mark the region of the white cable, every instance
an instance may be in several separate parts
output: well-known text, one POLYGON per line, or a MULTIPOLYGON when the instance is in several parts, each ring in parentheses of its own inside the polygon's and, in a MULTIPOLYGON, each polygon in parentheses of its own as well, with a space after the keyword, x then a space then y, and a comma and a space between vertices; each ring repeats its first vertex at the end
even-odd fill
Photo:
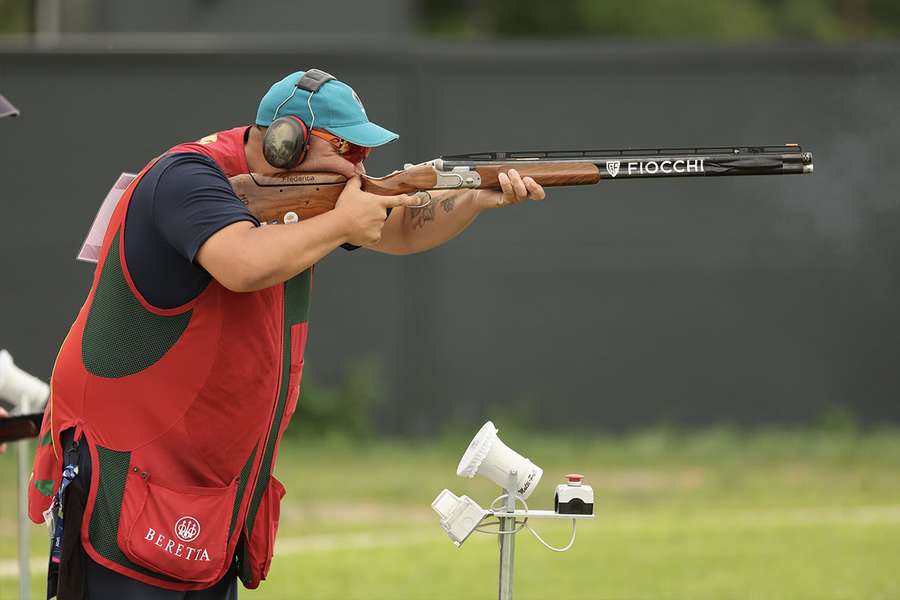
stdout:
MULTIPOLYGON (((299 88, 295 85, 290 95, 277 106, 273 115, 273 121, 277 118, 278 114, 283 106, 292 99, 299 88)), ((308 128, 311 132, 313 128, 316 120, 315 114, 311 106, 311 101, 312 97, 315 92, 310 92, 308 98, 307 103, 311 116, 311 122, 308 128)))
POLYGON ((316 119, 315 114, 311 106, 311 99, 315 92, 310 92, 307 103, 311 116, 311 122, 309 128, 310 133, 313 130, 316 119))
MULTIPOLYGON (((510 531, 504 531, 489 529, 485 529, 480 526, 475 528, 474 531, 494 535, 506 535, 515 534, 526 528, 527 520, 526 518, 525 520, 516 522, 517 527, 510 531)), ((487 526, 499 526, 499 521, 491 522, 484 524, 487 526)))
POLYGON ((567 545, 561 548, 553 547, 544 540, 539 535, 531 526, 524 525, 522 526, 535 536, 535 538, 547 548, 555 552, 564 552, 570 549, 573 545, 576 538, 576 529, 577 523, 576 519, 572 519, 573 528, 571 537, 567 545))
MULTIPOLYGON (((514 519, 514 528, 509 531, 505 531, 486 529, 480 526, 475 528, 474 531, 498 536, 498 543, 500 535, 509 535, 518 533, 526 526, 528 519, 527 515, 528 507, 524 499, 517 497, 515 498, 523 503, 526 514, 525 519, 519 522, 514 519)), ((497 502, 507 498, 507 494, 502 494, 493 500, 489 508, 492 513, 497 512, 499 508, 496 506, 497 502)), ((495 525, 499 527, 499 519, 498 521, 485 524, 491 527, 495 525)), ((484 518, 493 517, 499 517, 495 514, 488 514, 484 518)))
MULTIPOLYGON (((527 529, 542 545, 554 552, 564 552, 570 550, 575 541, 577 530, 577 523, 576 519, 572 519, 572 535, 567 545, 561 548, 554 547, 545 541, 532 527, 528 525, 528 506, 523 498, 516 497, 516 500, 520 501, 524 507, 525 517, 520 523, 514 519, 514 526, 513 530, 505 531, 485 529, 480 526, 475 528, 474 531, 498 536, 498 543, 500 535, 509 535, 518 533, 523 529, 527 529)), ((504 494, 494 499, 489 508, 492 513, 496 513, 498 509, 496 505, 498 501, 506 499, 508 495, 504 494)), ((499 520, 496 522, 492 522, 485 524, 489 526, 497 525, 499 528, 499 520)), ((498 517, 497 513, 489 515, 490 516, 498 517)))
POLYGON ((272 119, 273 121, 277 119, 278 114, 281 108, 289 101, 293 98, 298 88, 297 89, 296 84, 291 94, 277 106, 274 112, 272 119))
MULTIPOLYGON (((492 511, 497 511, 499 507, 495 507, 497 501, 507 499, 508 494, 502 494, 493 500, 489 508, 492 511)), ((529 511, 528 506, 524 499, 520 497, 516 496, 514 500, 520 501, 522 504, 526 513, 529 511)), ((527 519, 527 513, 526 516, 527 519)))

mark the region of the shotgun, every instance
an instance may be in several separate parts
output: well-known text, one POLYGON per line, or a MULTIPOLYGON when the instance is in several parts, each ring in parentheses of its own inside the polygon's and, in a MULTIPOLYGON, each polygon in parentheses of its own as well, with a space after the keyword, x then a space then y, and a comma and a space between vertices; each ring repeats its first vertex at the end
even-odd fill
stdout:
MULTIPOLYGON (((600 180, 727 176, 807 174, 814 172, 812 154, 796 143, 777 146, 672 148, 518 152, 495 152, 445 156, 416 165, 406 165, 403 169, 382 177, 362 177, 362 190, 381 195, 407 194, 446 189, 499 189, 498 174, 514 168, 524 177, 529 176, 544 187, 597 184, 600 180)), ((333 209, 347 179, 338 174, 289 171, 270 176, 249 173, 230 178, 231 184, 239 198, 262 223, 292 223, 333 209)))
POLYGON ((35 437, 39 434, 43 417, 43 413, 32 413, 30 414, 19 415, 8 417, 0 417, 0 443, 10 442, 28 438, 35 437))

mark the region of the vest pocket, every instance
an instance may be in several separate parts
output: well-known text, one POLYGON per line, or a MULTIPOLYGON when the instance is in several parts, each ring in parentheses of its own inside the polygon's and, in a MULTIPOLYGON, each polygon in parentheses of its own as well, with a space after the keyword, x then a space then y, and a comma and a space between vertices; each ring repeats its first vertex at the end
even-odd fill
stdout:
POLYGON ((244 535, 247 536, 242 568, 239 574, 244 585, 249 589, 255 589, 261 581, 265 579, 269 570, 274 551, 274 545, 280 518, 280 506, 281 500, 285 494, 285 488, 275 477, 271 475, 266 489, 261 498, 259 508, 255 516, 252 529, 249 533, 245 530, 244 535))
POLYGON ((128 559, 151 570, 184 581, 203 583, 212 583, 221 578, 231 561, 231 557, 226 555, 228 543, 227 537, 237 485, 236 479, 229 487, 215 488, 173 486, 157 481, 133 465, 126 480, 118 539, 119 546, 128 559))

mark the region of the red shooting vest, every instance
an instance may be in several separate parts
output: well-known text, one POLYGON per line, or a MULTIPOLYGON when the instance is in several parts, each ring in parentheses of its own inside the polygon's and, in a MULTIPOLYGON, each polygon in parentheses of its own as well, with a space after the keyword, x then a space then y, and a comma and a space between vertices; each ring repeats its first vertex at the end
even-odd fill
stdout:
MULTIPOLYGON (((81 536, 85 550, 97 563, 129 577, 168 589, 185 590, 206 588, 227 573, 235 554, 243 584, 253 589, 265 576, 271 559, 283 487, 272 475, 281 436, 297 404, 306 341, 310 270, 280 285, 250 293, 232 293, 213 279, 196 299, 175 309, 157 309, 140 295, 129 274, 124 251, 125 219, 132 192, 153 162, 149 163, 125 191, 109 223, 89 295, 61 347, 51 379, 51 395, 45 413, 29 494, 30 519, 41 523, 61 480, 60 431, 74 427, 91 454, 93 470, 81 536)), ((176 146, 168 152, 199 152, 213 159, 228 177, 248 172, 243 143, 244 127, 207 136, 198 142, 176 146)))

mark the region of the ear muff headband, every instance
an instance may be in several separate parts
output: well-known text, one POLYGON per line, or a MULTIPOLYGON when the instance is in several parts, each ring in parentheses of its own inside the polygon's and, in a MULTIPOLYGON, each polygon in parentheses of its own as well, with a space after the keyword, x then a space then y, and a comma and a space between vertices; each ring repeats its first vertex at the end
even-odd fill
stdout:
POLYGON ((336 78, 328 73, 317 69, 309 69, 296 83, 292 92, 276 109, 273 115, 273 120, 268 128, 263 141, 263 154, 268 163, 274 167, 281 169, 292 169, 303 161, 307 153, 309 142, 310 132, 315 122, 315 115, 311 105, 312 96, 327 82, 336 78), (311 123, 308 127, 301 118, 293 115, 278 118, 277 116, 282 107, 293 98, 298 88, 309 92, 307 104, 312 118, 311 123))

